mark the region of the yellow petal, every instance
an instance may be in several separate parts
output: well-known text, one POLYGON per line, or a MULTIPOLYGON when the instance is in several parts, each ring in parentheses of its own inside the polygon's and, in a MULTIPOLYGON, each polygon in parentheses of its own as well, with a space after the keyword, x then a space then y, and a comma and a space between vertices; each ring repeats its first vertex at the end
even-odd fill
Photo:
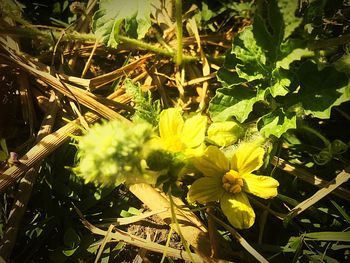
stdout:
POLYGON ((252 174, 247 174, 243 176, 244 183, 243 186, 243 190, 247 192, 251 193, 259 197, 266 199, 274 197, 277 195, 277 187, 279 186, 279 182, 273 178, 269 176, 260 176, 252 174))
POLYGON ((238 171, 242 176, 245 174, 249 174, 261 167, 263 163, 263 158, 265 153, 264 149, 258 146, 254 143, 245 143, 240 145, 233 155, 231 165, 231 169, 238 171))
POLYGON ((204 140, 207 123, 207 118, 206 116, 202 116, 198 114, 186 120, 184 124, 181 137, 182 141, 186 146, 191 148, 199 146, 204 140))
POLYGON ((206 149, 206 147, 204 143, 203 143, 198 146, 199 147, 193 148, 186 148, 184 152, 184 153, 187 158, 198 157, 202 156, 206 149))
POLYGON ((178 109, 172 108, 168 108, 170 109, 163 110, 160 115, 159 126, 160 137, 161 137, 163 144, 165 149, 173 151, 180 151, 182 146, 181 144, 181 140, 180 138, 184 123, 183 119, 178 109))
POLYGON ((255 218, 255 214, 253 209, 250 204, 248 199, 245 193, 242 192, 237 194, 233 194, 225 193, 220 201, 221 208, 223 212, 228 219, 228 220, 234 228, 245 229, 250 228, 254 224, 255 218))
POLYGON ((216 201, 220 200, 221 196, 223 195, 224 191, 221 185, 221 177, 219 176, 214 176, 212 177, 203 177, 195 181, 190 188, 190 189, 188 193, 188 199, 191 203, 192 202, 196 201, 202 204, 205 204, 212 201, 216 201))
POLYGON ((219 175, 223 176, 229 169, 229 163, 225 155, 215 146, 209 146, 207 148, 202 156, 193 158, 192 161, 193 165, 206 176, 219 176, 219 175))

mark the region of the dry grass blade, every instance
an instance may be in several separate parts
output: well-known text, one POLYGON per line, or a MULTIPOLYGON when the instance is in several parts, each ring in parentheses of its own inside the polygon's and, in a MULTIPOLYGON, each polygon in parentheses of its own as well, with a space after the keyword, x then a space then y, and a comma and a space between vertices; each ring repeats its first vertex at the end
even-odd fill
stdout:
MULTIPOLYGON (((205 227, 196 217, 193 213, 180 210, 176 208, 176 216, 178 220, 181 232, 186 240, 203 255, 210 256, 211 247, 209 237, 205 227)), ((130 186, 129 189, 131 192, 152 210, 157 210, 171 207, 168 199, 158 191, 149 185, 145 184, 136 184, 130 186)), ((176 231, 177 229, 174 223, 172 223, 170 210, 159 214, 159 216, 176 231)), ((175 202, 179 207, 181 200, 177 199, 175 202)))
POLYGON ((80 86, 84 88, 89 91, 93 91, 97 89, 102 86, 106 85, 124 76, 138 68, 140 68, 145 63, 147 59, 151 58, 154 55, 146 55, 122 67, 108 73, 95 77, 91 79, 87 79, 71 76, 66 75, 64 74, 60 74, 61 78, 62 81, 75 85, 80 86))
MULTIPOLYGON (((115 228, 115 232, 111 232, 105 231, 96 227, 83 218, 81 213, 76 207, 76 210, 80 217, 85 227, 89 229, 92 233, 103 236, 108 235, 112 239, 119 241, 142 248, 155 252, 160 253, 166 253, 168 256, 186 260, 190 260, 190 258, 185 251, 179 250, 148 241, 144 239, 132 235, 119 229, 115 228)), ((192 253, 191 255, 195 261, 197 263, 203 262, 202 258, 196 254, 192 253)))
MULTIPOLYGON (((79 131, 77 127, 78 123, 77 121, 73 121, 56 131, 46 136, 41 140, 23 156, 19 159, 19 163, 9 168, 3 172, 0 176, 0 192, 4 192, 7 188, 17 181, 20 177, 32 167, 48 156, 60 146, 69 139, 69 134, 75 134, 79 131)), ((90 124, 96 121, 100 118, 96 115, 91 113, 87 113, 84 117, 90 124)))
MULTIPOLYGON (((194 18, 188 20, 188 24, 193 32, 194 35, 198 46, 198 49, 200 53, 202 64, 202 72, 204 76, 206 76, 210 74, 210 66, 201 46, 201 42, 198 29, 197 24, 194 18)), ((202 85, 202 90, 200 96, 200 102, 198 107, 198 111, 201 111, 205 109, 205 100, 208 88, 208 84, 209 85, 207 81, 204 81, 202 85)))
POLYGON ((152 55, 145 55, 139 59, 132 62, 120 68, 106 74, 101 75, 91 79, 89 85, 89 89, 92 90, 112 82, 121 77, 126 75, 129 72, 134 70, 139 67, 145 63, 147 59, 148 59, 154 56, 152 55))
POLYGON ((101 244, 100 245, 99 249, 94 262, 96 263, 99 262, 101 256, 103 252, 105 245, 110 241, 112 237, 111 236, 112 230, 113 232, 114 226, 112 225, 110 225, 103 239, 101 244))
POLYGON ((232 234, 232 235, 246 250, 248 252, 258 260, 258 262, 264 263, 268 263, 268 261, 259 253, 237 232, 234 228, 228 225, 218 218, 211 214, 209 214, 213 219, 221 225, 228 231, 232 234))
MULTIPOLYGON (((284 160, 280 158, 274 157, 271 161, 271 163, 284 171, 293 175, 304 181, 316 186, 320 188, 327 186, 329 182, 318 177, 312 174, 301 168, 293 166, 284 160)), ((333 191, 331 193, 349 202, 350 202, 350 192, 349 190, 342 187, 338 187, 333 191)))
MULTIPOLYGON (((31 66, 26 63, 28 59, 16 54, 10 50, 5 46, 1 45, 4 51, 5 49, 8 56, 3 56, 4 58, 9 60, 23 69, 27 71, 31 74, 40 79, 57 90, 58 91, 66 96, 78 101, 81 104, 85 106, 104 117, 108 119, 117 119, 121 120, 126 121, 126 119, 118 113, 106 106, 113 104, 113 106, 123 107, 123 105, 109 100, 105 98, 98 97, 91 93, 82 90, 74 86, 69 84, 65 84, 61 81, 53 76, 49 73, 45 71, 46 67, 37 62, 30 61, 32 62, 30 63, 36 65, 36 67, 31 66)), ((124 107, 127 111, 130 107, 124 107)), ((61 76, 57 74, 58 77, 61 76)))
POLYGON ((117 226, 121 225, 125 225, 137 222, 147 218, 151 216, 156 215, 160 213, 164 212, 168 210, 169 209, 165 208, 157 211, 146 212, 139 215, 124 218, 120 218, 104 219, 109 221, 113 221, 113 224, 117 226))
POLYGON ((340 186, 342 184, 346 182, 350 179, 350 174, 345 170, 343 171, 337 175, 335 179, 331 181, 321 189, 318 191, 311 197, 305 200, 291 210, 286 217, 286 220, 289 220, 298 215, 320 200, 340 186))

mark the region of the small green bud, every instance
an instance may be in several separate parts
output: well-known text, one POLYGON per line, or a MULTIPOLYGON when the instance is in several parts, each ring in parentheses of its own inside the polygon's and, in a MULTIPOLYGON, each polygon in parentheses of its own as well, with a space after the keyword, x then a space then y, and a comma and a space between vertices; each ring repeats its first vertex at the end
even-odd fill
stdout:
POLYGON ((149 168, 154 171, 160 171, 168 168, 171 166, 173 159, 173 158, 172 154, 163 150, 154 150, 148 155, 146 161, 149 168))
POLYGON ((243 136, 244 132, 244 131, 241 125, 236 122, 232 121, 227 121, 225 122, 215 122, 210 125, 207 131, 208 135, 207 139, 211 142, 219 146, 223 146, 223 147, 231 145, 235 143, 239 138, 243 136))

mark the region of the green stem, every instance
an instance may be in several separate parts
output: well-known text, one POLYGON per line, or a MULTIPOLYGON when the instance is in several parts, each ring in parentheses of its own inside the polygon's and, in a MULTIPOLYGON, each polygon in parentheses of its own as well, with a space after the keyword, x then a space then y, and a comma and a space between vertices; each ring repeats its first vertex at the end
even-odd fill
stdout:
POLYGON ((182 63, 183 57, 182 51, 183 47, 182 40, 183 33, 182 26, 182 0, 175 0, 175 4, 176 20, 177 38, 177 50, 176 63, 179 67, 182 63))
POLYGON ((330 141, 319 132, 316 130, 308 126, 304 125, 301 126, 297 128, 299 128, 309 132, 310 133, 314 134, 315 135, 320 139, 322 140, 325 146, 326 146, 330 145, 330 141))
POLYGON ((188 254, 192 261, 193 263, 194 261, 191 252, 187 243, 187 242, 182 234, 178 221, 176 215, 174 202, 172 198, 171 191, 169 191, 168 197, 169 195, 170 206, 172 221, 175 224, 177 231, 184 246, 185 250, 188 254))
MULTIPOLYGON (((37 28, 27 27, 14 27, 7 29, 0 29, 0 35, 18 35, 33 38, 40 37, 52 40, 52 35, 56 39, 61 38, 62 31, 46 30, 38 30, 37 28)), ((118 40, 121 42, 133 45, 142 49, 150 51, 168 57, 174 58, 176 52, 167 50, 139 40, 130 38, 125 36, 118 36, 118 40)), ((71 40, 92 41, 96 41, 96 38, 94 34, 88 34, 80 33, 73 31, 75 32, 66 32, 62 38, 62 40, 71 40)), ((200 59, 198 57, 188 56, 181 57, 182 61, 190 62, 191 61, 196 61, 200 59)))

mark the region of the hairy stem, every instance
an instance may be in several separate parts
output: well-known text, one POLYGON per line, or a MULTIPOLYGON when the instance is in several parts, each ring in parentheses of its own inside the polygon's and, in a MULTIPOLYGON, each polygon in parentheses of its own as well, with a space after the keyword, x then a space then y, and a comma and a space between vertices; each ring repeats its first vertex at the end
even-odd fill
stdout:
POLYGON ((177 66, 180 66, 181 65, 183 61, 183 57, 182 50, 183 49, 182 38, 183 33, 182 26, 182 0, 175 0, 175 4, 176 20, 177 41, 177 49, 176 62, 177 66))

